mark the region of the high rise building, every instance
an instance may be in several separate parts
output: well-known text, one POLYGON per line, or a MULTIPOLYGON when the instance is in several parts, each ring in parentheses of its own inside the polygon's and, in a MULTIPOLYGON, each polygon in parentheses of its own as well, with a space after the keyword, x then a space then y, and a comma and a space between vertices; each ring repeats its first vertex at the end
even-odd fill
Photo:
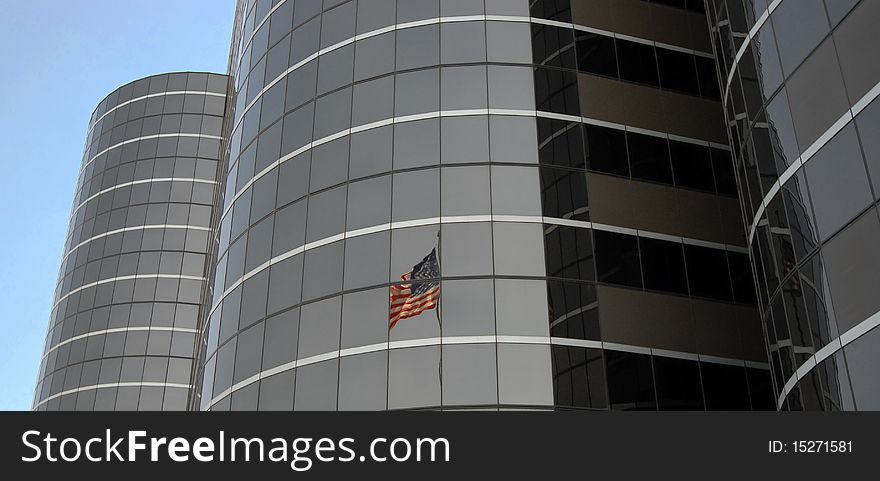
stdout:
POLYGON ((90 121, 34 399, 35 410, 186 410, 191 389, 202 296, 206 286, 207 255, 218 182, 220 139, 226 100, 227 76, 207 73, 170 73, 143 78, 120 87, 99 103, 90 121))
POLYGON ((880 340, 880 296, 876 295, 880 272, 880 221, 875 203, 880 195, 880 100, 880 66, 875 53, 880 4, 877 0, 708 1, 710 22, 719 66, 746 227, 775 385, 774 397, 779 410, 880 410, 880 385, 877 374, 880 340))
MULTIPOLYGON (((240 0, 236 8, 225 111, 226 76, 210 76, 218 83, 208 96, 221 111, 203 111, 201 137, 213 141, 214 170, 200 197, 188 201, 201 212, 199 250, 201 264, 174 263, 145 240, 135 248, 156 290, 133 288, 141 296, 88 298, 72 290, 132 281, 132 273, 105 272, 99 253, 62 268, 58 305, 53 314, 36 409, 174 409, 184 404, 156 402, 170 395, 195 410, 568 409, 709 410, 775 409, 794 384, 783 380, 777 338, 764 341, 771 297, 763 279, 756 295, 753 267, 762 267, 749 210, 755 199, 746 185, 743 149, 728 136, 768 126, 763 119, 749 125, 730 99, 728 57, 716 68, 715 55, 749 37, 717 12, 723 2, 683 0, 240 0), (171 324, 155 311, 169 302, 155 276, 191 276, 193 297, 172 299, 194 316, 171 324), (126 331, 116 331, 113 312, 133 302, 152 306, 151 311, 125 310, 126 331), (72 346, 100 335, 103 349, 72 346), (98 309, 106 309, 112 322, 94 323, 98 309), (91 353, 88 379, 81 351, 91 353), (134 340, 109 341, 134 330, 134 340)), ((126 110, 87 142, 86 166, 117 142, 133 151, 138 136, 121 125, 133 115, 126 110)), ((175 125, 180 150, 193 134, 174 107, 151 123, 175 125)), ((114 173, 89 190, 88 197, 126 183, 114 173)), ((93 122, 120 103, 133 96, 112 94, 97 110, 93 122)), ((171 183, 168 173, 152 173, 153 184, 171 183)), ((127 203, 105 200, 114 207, 149 202, 133 196, 127 203)), ((870 236, 852 235, 866 250, 870 236)), ((841 408, 871 408, 862 401, 841 408)))

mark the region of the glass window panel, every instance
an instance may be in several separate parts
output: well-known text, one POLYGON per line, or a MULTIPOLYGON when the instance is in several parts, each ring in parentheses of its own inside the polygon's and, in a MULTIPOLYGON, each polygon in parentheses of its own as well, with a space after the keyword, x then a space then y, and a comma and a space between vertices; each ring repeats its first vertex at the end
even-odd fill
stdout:
POLYGON ((830 38, 817 48, 803 64, 789 79, 786 84, 798 145, 809 146, 845 112, 849 105, 835 50, 834 43, 830 38))
POLYGON ((530 117, 504 116, 493 115, 489 117, 491 162, 528 163, 537 163, 537 138, 535 118, 530 117))
POLYGON ((442 226, 440 258, 439 260, 444 276, 491 275, 492 271, 492 254, 491 225, 487 223, 462 223, 460 224, 446 224, 442 226))
POLYGON ((258 411, 291 411, 293 408, 293 401, 295 378, 295 371, 291 370, 265 378, 260 381, 260 385, 258 411))
POLYGON ((360 411, 377 410, 382 410, 386 409, 388 363, 388 354, 384 350, 360 355, 343 357, 340 361, 339 372, 339 394, 338 407, 339 411, 350 410, 360 411))
POLYGON ((344 279, 344 286, 346 290, 379 284, 388 282, 390 257, 390 232, 379 232, 362 236, 352 237, 346 240, 346 249, 344 279))
POLYGON ((349 128, 351 117, 351 88, 346 88, 328 95, 317 100, 315 109, 314 136, 316 140, 349 128))
POLYGON ((303 277, 303 255, 298 255, 273 265, 270 269, 270 279, 267 309, 268 313, 273 313, 285 308, 299 303, 300 297, 300 288, 303 277))
POLYGON ((644 285, 646 289, 677 293, 686 295, 688 291, 683 250, 681 243, 660 240, 644 237, 640 237, 639 243, 642 267, 644 275, 644 285))
POLYGON ((321 35, 321 48, 325 48, 354 36, 355 30, 356 14, 357 2, 348 2, 347 4, 325 11, 322 16, 321 35))
POLYGON ((548 327, 547 290, 545 281, 536 280, 495 279, 496 328, 498 335, 542 336, 549 336, 548 327))
POLYGON ((538 118, 537 123, 538 138, 537 143, 541 146, 539 152, 539 163, 585 169, 585 158, 583 136, 583 125, 579 122, 567 122, 554 119, 538 118))
POLYGON ((440 16, 447 16, 472 15, 484 14, 484 9, 483 2, 475 2, 468 0, 441 0, 440 5, 440 16))
POLYGON ((273 232, 273 240, 272 255, 276 256, 292 250, 303 245, 305 232, 306 206, 306 201, 301 201, 294 204, 278 210, 275 215, 275 224, 273 232))
POLYGON ((343 296, 341 345, 342 349, 353 347, 364 346, 385 342, 388 338, 389 312, 389 290, 385 287, 375 289, 350 293, 343 296))
POLYGON ((594 230, 597 274, 598 281, 641 288, 642 284, 637 237, 613 232, 594 230))
POLYGON ((356 42, 355 51, 354 81, 357 81, 389 73, 394 70, 395 52, 395 32, 391 32, 363 39, 356 42))
POLYGON ((771 19, 775 33, 781 61, 785 76, 789 75, 809 54, 829 31, 828 21, 822 0, 805 0, 801 2, 794 2, 788 5, 782 4, 773 12, 771 19))
POLYGON ((759 31, 757 37, 752 40, 754 47, 756 57, 755 62, 760 72, 760 79, 764 95, 768 99, 783 81, 783 76, 777 48, 775 35, 771 24, 765 22, 764 26, 759 31))
POLYGON ((703 410, 704 406, 701 386, 699 365, 697 361, 655 356, 653 358, 654 363, 656 386, 659 409, 667 411, 676 410, 703 410))
POLYGON ((343 242, 337 242, 307 251, 305 254, 303 284, 303 299, 308 300, 339 292, 342 286, 342 278, 337 273, 343 272, 343 242))
POLYGON ((482 62, 486 61, 486 33, 483 22, 454 22, 441 24, 440 32, 441 52, 440 60, 442 64, 482 62))
POLYGON ((380 120, 389 119, 394 115, 392 111, 394 90, 394 77, 388 76, 355 85, 353 91, 352 122, 353 126, 363 125, 380 120))
POLYGON ((473 345, 443 345, 442 350, 443 375, 442 384, 442 399, 445 406, 461 406, 492 405, 497 404, 498 395, 496 369, 496 350, 494 344, 477 344, 473 345))
POLYGON ((385 126, 380 128, 368 130, 351 135, 351 147, 349 169, 349 178, 354 179, 379 173, 391 171, 392 165, 392 140, 393 126, 385 126))
POLYGON ((684 244, 685 257, 686 261, 688 282, 690 286, 690 292, 692 296, 703 297, 728 301, 732 301, 732 295, 726 256, 723 250, 684 244))
POLYGON ((441 216, 483 215, 491 213, 490 206, 489 171, 488 166, 469 166, 465 167, 446 167, 441 170, 441 216))
POLYGON ((489 93, 489 108, 535 110, 535 105, 533 94, 535 90, 533 68, 490 65, 488 69, 489 93))
POLYGON ((880 100, 875 100, 861 111, 856 118, 856 122, 863 151, 865 156, 867 167, 876 198, 880 198, 880 136, 874 135, 873 132, 880 132, 880 100))
POLYGON ((487 56, 489 62, 514 63, 531 63, 532 38, 530 26, 525 23, 497 22, 486 22, 487 56))
MULTIPOLYGON (((438 64, 439 60, 440 40, 438 24, 397 30, 396 70, 404 70, 425 67, 438 64)), ((398 11, 398 19, 402 12, 398 11)))
POLYGON ((876 328, 848 345, 844 349, 855 402, 855 407, 859 410, 877 410, 880 406, 880 383, 876 374, 876 367, 880 361, 877 348, 880 338, 880 332, 876 328))
POLYGON ((713 410, 734 411, 751 409, 745 367, 703 362, 700 367, 707 410, 713 410))
POLYGON ((667 140, 663 138, 629 132, 626 134, 629 153, 631 173, 634 178, 654 181, 668 184, 672 184, 672 174, 667 140))
POLYGON ((822 239, 828 238, 859 213, 871 202, 872 198, 863 160, 861 154, 853 125, 849 125, 839 133, 830 141, 804 165, 819 234, 822 239))
POLYGON ((543 249, 543 233, 541 224, 509 223, 493 223, 493 247, 495 270, 496 275, 533 276, 545 276, 543 249))
POLYGON ((444 337, 483 335, 491 335, 495 333, 495 321, 494 304, 486 301, 494 298, 492 279, 478 279, 476 280, 444 280, 441 289, 440 321, 442 325, 442 333, 444 337))
POLYGON ((366 227, 370 227, 385 224, 390 221, 392 191, 391 186, 391 176, 386 175, 357 182, 350 183, 348 187, 348 202, 346 229, 350 231, 366 227))
POLYGON ((396 116, 404 116, 413 114, 437 111, 439 107, 440 87, 440 69, 426 69, 417 71, 397 74, 395 80, 395 96, 394 103, 396 116))
POLYGON ((487 162, 489 158, 489 147, 488 116, 467 116, 465 117, 448 117, 441 119, 441 138, 440 151, 442 155, 441 163, 466 163, 487 162))
POLYGON ((340 183, 345 181, 348 173, 349 141, 349 137, 345 137, 314 147, 312 151, 312 159, 310 172, 309 191, 315 192, 340 183))
POLYGON ((432 169, 418 171, 394 173, 393 178, 393 195, 392 220, 398 221, 438 217, 440 213, 439 203, 440 197, 440 180, 439 169, 432 169))
POLYGON ((310 242, 322 239, 341 233, 345 230, 346 191, 348 187, 343 186, 332 189, 310 196, 308 201, 309 210, 306 241, 310 242))
POLYGON ((359 0, 357 15, 357 34, 369 32, 395 23, 396 0, 359 0))
POLYGON ((312 127, 314 120, 314 104, 310 103, 288 114, 284 117, 282 131, 281 154, 285 155, 306 145, 312 140, 312 127))
POLYGON ((298 411, 322 411, 337 410, 337 381, 339 369, 338 364, 338 359, 334 359, 300 367, 297 370, 296 377, 295 398, 294 409, 298 411))
POLYGON ((669 142, 675 185, 711 192, 715 192, 715 183, 713 175, 711 154, 708 147, 685 142, 671 141, 669 142))
POLYGON ((314 98, 317 82, 318 60, 313 60, 289 73, 286 82, 287 84, 285 102, 285 110, 290 110, 299 106, 309 101, 314 98))
POLYGON ((303 305, 300 310, 300 318, 298 358, 305 358, 333 351, 339 349, 342 298, 338 296, 313 303, 303 305))
POLYGON ((293 361, 297 358, 297 349, 299 322, 299 309, 295 308, 268 318, 265 323, 265 333, 262 350, 263 354, 262 369, 265 370, 286 364, 293 361))
POLYGON ((440 148, 440 123, 438 119, 423 120, 394 124, 394 168, 399 169, 438 164, 440 148))
POLYGON ((441 82, 441 100, 440 104, 442 110, 463 110, 484 108, 488 107, 487 98, 487 75, 485 66, 480 65, 476 66, 443 67, 440 74, 441 82))
POLYGON ((555 391, 555 401, 557 405, 585 408, 603 409, 607 407, 604 366, 601 350, 567 346, 553 346, 553 380, 555 391))
POLYGON ((497 344, 498 367, 498 385, 499 403, 507 405, 553 405, 550 346, 546 345, 506 344, 497 344))
POLYGON ((549 217, 588 221, 589 215, 586 177, 582 171, 578 171, 549 168, 542 168, 540 172, 541 176, 541 192, 543 211, 543 215, 549 217))
POLYGON ((654 47, 640 43, 624 40, 616 39, 616 46, 621 79, 653 86, 659 86, 657 63, 655 51, 654 47))
POLYGON ((578 70, 588 73, 606 76, 614 78, 618 76, 614 39, 607 36, 578 31, 576 43, 577 57, 577 64, 578 70))
POLYGON ((676 90, 695 95, 699 93, 698 76, 697 77, 695 58, 693 55, 664 48, 658 48, 656 50, 660 79, 660 86, 665 89, 676 90))
POLYGON ((608 385, 608 393, 611 410, 657 410, 655 395, 651 356, 618 351, 605 350, 605 356, 608 385))
POLYGON ((492 193, 492 213, 498 215, 528 215, 541 216, 541 209, 539 186, 538 169, 529 167, 513 167, 492 165, 491 169, 492 193))
MULTIPOLYGON (((403 274, 411 271, 415 265, 423 260, 437 246, 439 229, 437 225, 431 225, 420 227, 392 230, 392 263, 391 278, 398 282, 403 274)), ((414 317, 403 319, 396 323, 389 333, 391 340, 439 337, 440 332, 435 309, 429 309, 414 317)))
POLYGON ((258 323, 258 324, 241 332, 238 337, 238 345, 236 354, 233 383, 237 383, 252 376, 260 371, 261 364, 264 329, 264 323, 258 323))
POLYGON ((546 252, 546 263, 549 276, 582 280, 595 280, 595 266, 591 236, 589 230, 570 226, 550 225, 545 225, 545 237, 544 241, 546 252))
POLYGON ((839 332, 844 332, 880 310, 880 304, 876 290, 880 276, 880 256, 876 247, 880 241, 880 224, 875 210, 871 209, 831 240, 823 247, 822 254, 829 287, 834 300, 833 305, 839 332))
POLYGON ((414 348, 396 349, 389 350, 388 369, 388 409, 394 409, 437 406, 441 404, 440 380, 441 366, 440 346, 426 346, 414 348))
POLYGON ((618 175, 629 176, 629 170, 626 147, 626 136, 625 131, 591 125, 585 125, 585 131, 586 137, 585 142, 588 167, 591 170, 618 175))

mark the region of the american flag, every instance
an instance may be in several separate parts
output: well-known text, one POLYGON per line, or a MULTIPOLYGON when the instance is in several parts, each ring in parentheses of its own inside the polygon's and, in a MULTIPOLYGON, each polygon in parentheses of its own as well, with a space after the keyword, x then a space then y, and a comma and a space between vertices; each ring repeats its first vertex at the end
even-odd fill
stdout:
POLYGON ((407 283, 397 284, 390 286, 390 306, 389 331, 399 320, 415 316, 429 309, 435 309, 440 295, 439 266, 435 248, 421 261, 413 267, 412 271, 401 275, 401 281, 410 281, 407 283))

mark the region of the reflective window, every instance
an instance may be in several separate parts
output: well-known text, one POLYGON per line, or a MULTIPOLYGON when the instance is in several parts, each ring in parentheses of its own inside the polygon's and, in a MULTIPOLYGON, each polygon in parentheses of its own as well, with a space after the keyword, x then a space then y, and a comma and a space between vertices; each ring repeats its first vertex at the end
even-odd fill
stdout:
POLYGON ((313 299, 341 291, 342 279, 337 275, 327 275, 327 273, 338 273, 343 271, 343 242, 337 242, 314 249, 305 252, 302 298, 306 300, 313 299))
POLYGON ((306 241, 311 242, 341 233, 345 230, 345 215, 347 186, 343 186, 332 189, 310 196, 308 203, 309 210, 306 241))
POLYGON ((565 346, 552 346, 553 358, 553 376, 556 404, 571 407, 604 409, 607 405, 606 386, 602 350, 565 346))
POLYGON ((341 358, 339 368, 339 383, 338 410, 354 410, 361 411, 386 409, 388 362, 388 354, 384 351, 374 352, 341 358))
POLYGON ((655 53, 655 49, 651 46, 635 42, 619 40, 615 41, 618 54, 618 62, 621 79, 651 85, 659 85, 658 79, 657 60, 655 53))
POLYGON ((287 371, 262 379, 259 384, 259 398, 258 411, 289 411, 293 409, 293 401, 295 378, 295 371, 287 371))
POLYGON ((684 249, 687 268, 687 274, 691 295, 729 301, 732 301, 732 294, 729 279, 729 273, 725 254, 723 250, 685 244, 684 249))
POLYGON ((477 279, 475 280, 443 280, 441 290, 440 322, 442 323, 442 333, 444 337, 483 335, 491 335, 495 333, 495 319, 494 304, 485 301, 494 297, 493 284, 492 279, 477 279))
MULTIPOLYGON (((431 66, 439 63, 440 38, 438 25, 429 25, 404 29, 397 31, 396 70, 403 70, 431 66)), ((398 4, 398 18, 400 22, 402 10, 398 4)), ((408 4, 417 2, 404 2, 408 4)))
POLYGON ((469 116, 467 117, 449 117, 441 119, 441 140, 440 149, 442 163, 466 163, 487 162, 489 158, 489 147, 488 116, 469 116))
POLYGON ((872 196, 854 127, 849 125, 839 133, 816 154, 804 166, 812 200, 819 234, 822 239, 828 238, 866 207, 872 201, 872 196))
POLYGON ((784 73, 787 77, 797 67, 828 32, 829 28, 822 0, 805 0, 786 5, 780 4, 771 17, 784 73))
POLYGON ((318 191, 345 181, 348 172, 349 138, 344 137, 327 143, 314 147, 312 151, 312 159, 310 172, 309 189, 312 192, 318 191))
POLYGON ((397 74, 395 80, 395 104, 394 115, 402 116, 439 110, 440 82, 440 69, 427 69, 397 74))
POLYGON ((876 328, 845 347, 844 350, 856 405, 857 410, 876 410, 880 404, 880 384, 876 375, 876 367, 880 361, 876 347, 880 341, 880 332, 876 328))
POLYGON ((390 171, 392 166, 392 140, 393 126, 385 126, 380 128, 368 130, 351 135, 349 174, 350 178, 354 179, 379 173, 390 171))
POLYGON ((597 278, 600 282, 605 282, 636 287, 642 287, 641 271, 639 261, 638 238, 633 236, 611 232, 593 230, 595 243, 597 278))
POLYGON ((453 406, 457 405, 466 406, 497 404, 498 392, 496 370, 496 350, 494 344, 477 344, 473 345, 443 345, 442 350, 442 396, 443 404, 447 406, 453 406))
POLYGON ((540 280, 495 279, 496 327, 498 335, 548 336, 547 301, 547 290, 545 281, 540 280))
POLYGON ((394 76, 385 77, 355 85, 353 91, 352 121, 353 126, 363 125, 380 120, 391 118, 393 114, 392 110, 394 90, 394 76))
POLYGON ((387 231, 367 235, 354 237, 346 239, 345 254, 344 289, 351 289, 379 284, 387 282, 389 277, 390 235, 387 231))
POLYGON ((392 191, 391 186, 391 176, 386 175, 348 184, 347 218, 346 230, 350 231, 362 228, 384 224, 390 222, 391 202, 392 191))
POLYGON ((697 361, 655 356, 653 359, 659 410, 704 410, 699 365, 697 361))
MULTIPOLYGON (((396 409, 416 407, 437 406, 441 405, 440 381, 441 365, 440 346, 427 346, 423 347, 390 350, 388 354, 388 409, 396 409)), ((409 320, 405 319, 401 323, 409 320)))
POLYGON ((666 139, 658 137, 627 132, 626 136, 630 162, 631 175, 635 178, 660 182, 668 184, 672 184, 672 173, 669 155, 668 143, 666 139))
POLYGON ((396 0, 359 0, 357 14, 357 33, 360 34, 375 30, 395 23, 396 0))
POLYGON ((395 32, 390 32, 384 34, 356 41, 355 52, 354 81, 357 81, 392 72, 394 70, 395 52, 395 32))
POLYGON ((551 374, 551 364, 550 345, 507 344, 497 344, 498 372, 498 389, 499 403, 511 405, 551 405, 553 401, 551 374))
POLYGON ((536 109, 533 96, 534 86, 533 70, 531 68, 490 65, 488 69, 489 93, 489 108, 532 110, 536 109))
POLYGON ((464 110, 484 108, 488 107, 487 98, 487 71, 485 66, 479 65, 477 66, 443 67, 440 74, 441 82, 441 110, 464 110))
POLYGON ((440 33, 441 48, 440 63, 446 64, 453 63, 486 62, 486 34, 484 22, 454 22, 441 24, 440 33))
POLYGON ((298 358, 305 358, 339 349, 340 335, 342 298, 338 296, 332 298, 304 305, 300 309, 298 358))
POLYGON ((487 57, 489 62, 514 63, 532 63, 531 53, 532 45, 531 29, 527 23, 494 22, 486 22, 487 57))
POLYGON ((613 38, 596 34, 583 32, 578 32, 577 43, 577 66, 579 70, 583 72, 613 77, 617 78, 617 64, 613 38))
POLYGON ((428 119, 394 124, 394 168, 399 169, 429 165, 439 164, 440 142, 440 119, 428 119))
POLYGON ((532 215, 537 216, 541 215, 541 207, 538 188, 539 182, 537 169, 529 167, 492 166, 491 170, 493 215, 532 215))
POLYGON ((614 410, 657 410, 657 405, 655 395, 652 363, 651 356, 643 354, 606 350, 605 356, 608 384, 608 394, 610 407, 614 410))
POLYGON ((545 276, 544 254, 542 224, 511 223, 493 223, 493 247, 495 271, 495 275, 532 276, 545 276))
POLYGON ((626 135, 624 131, 591 125, 585 125, 585 146, 588 168, 595 171, 626 176, 630 175, 626 151, 626 135))
POLYGON ((537 150, 537 140, 535 119, 530 117, 508 116, 493 115, 489 117, 489 132, 491 161, 496 162, 537 163, 536 154, 537 150))
POLYGON ((297 356, 297 352, 299 321, 299 309, 295 308, 268 318, 265 323, 265 332, 262 349, 263 354, 262 369, 265 370, 294 361, 297 356))
POLYGON ((745 368, 741 366, 733 366, 723 364, 700 362, 700 368, 706 405, 706 410, 723 410, 727 411, 750 410, 751 406, 745 368))
POLYGON ((337 410, 337 380, 339 371, 338 359, 334 359, 300 367, 297 369, 296 376, 295 398, 294 409, 300 411, 310 411, 337 410))
POLYGON ((438 217, 440 213, 439 203, 440 197, 440 180, 439 169, 394 173, 393 178, 393 188, 392 221, 398 221, 438 217))
POLYGON ((317 99, 315 109, 314 132, 314 138, 317 139, 342 131, 350 126, 351 113, 352 92, 351 88, 347 88, 317 99))
POLYGON ((389 306, 388 288, 383 287, 375 289, 350 293, 343 296, 342 307, 342 323, 341 344, 340 348, 344 349, 352 347, 363 346, 384 342, 388 340, 389 306))
POLYGON ((490 214, 489 168, 485 166, 463 166, 461 167, 446 167, 441 170, 441 199, 440 203, 442 216, 490 214))
POLYGON ((874 99, 856 118, 856 123, 869 174, 874 191, 875 198, 880 198, 880 137, 871 133, 880 131, 880 101, 874 99))
POLYGON ((645 288, 647 289, 678 293, 687 295, 688 291, 683 250, 681 244, 649 238, 641 237, 639 243, 645 288))
POLYGON ((846 111, 848 102, 836 55, 833 41, 829 39, 817 48, 809 58, 791 77, 786 84, 798 144, 804 146, 810 145, 846 111))
POLYGON ((444 276, 491 275, 493 270, 492 261, 492 240, 491 223, 463 223, 459 224, 443 224, 441 235, 440 265, 444 276))
POLYGON ((273 265, 270 269, 270 278, 267 310, 270 314, 299 303, 300 297, 301 285, 303 278, 303 255, 298 255, 273 265))

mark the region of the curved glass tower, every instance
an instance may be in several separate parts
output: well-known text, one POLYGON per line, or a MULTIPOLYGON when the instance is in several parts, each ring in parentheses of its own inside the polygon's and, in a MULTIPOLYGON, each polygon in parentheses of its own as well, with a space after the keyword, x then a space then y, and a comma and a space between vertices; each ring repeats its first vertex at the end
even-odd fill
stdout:
POLYGON ((726 409, 773 409, 769 375, 717 80, 705 15, 701 2, 486 0, 240 0, 237 10, 230 65, 233 88, 224 133, 223 203, 217 224, 216 257, 202 338, 194 408, 209 410, 342 410, 443 408, 726 409))
POLYGON ((218 163, 228 77, 210 73, 171 73, 144 78, 125 85, 108 95, 92 113, 75 195, 34 400, 35 410, 185 410, 188 404, 202 298, 205 287, 207 256, 218 181, 218 163))
POLYGON ((785 410, 880 410, 880 385, 877 374, 880 340, 880 296, 876 295, 880 272, 880 222, 876 202, 880 195, 880 146, 876 137, 880 127, 880 70, 875 51, 880 2, 869 0, 754 0, 709 0, 709 18, 722 81, 724 103, 739 182, 740 195, 774 380, 776 407, 785 410))

